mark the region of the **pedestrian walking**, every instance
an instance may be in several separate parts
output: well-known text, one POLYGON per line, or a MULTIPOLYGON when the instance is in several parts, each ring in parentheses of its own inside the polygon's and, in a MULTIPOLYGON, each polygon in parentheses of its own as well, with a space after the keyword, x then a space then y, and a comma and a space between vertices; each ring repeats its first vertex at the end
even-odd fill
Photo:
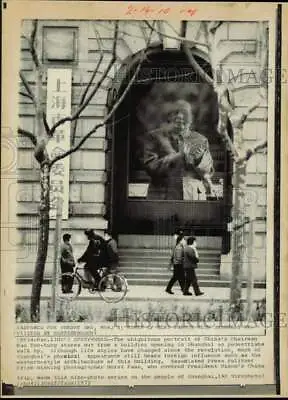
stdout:
POLYGON ((188 237, 187 244, 184 249, 184 260, 183 264, 184 274, 184 295, 193 295, 189 290, 190 286, 192 285, 195 295, 198 296, 205 294, 200 290, 195 270, 197 269, 199 260, 199 256, 197 248, 196 239, 195 237, 188 237))
MULTIPOLYGON (((61 271, 62 274, 68 273, 72 273, 75 266, 75 261, 73 253, 73 249, 71 243, 70 244, 71 235, 67 233, 63 235, 63 242, 61 245, 60 261, 61 271)), ((63 275, 61 280, 62 290, 63 293, 72 293, 73 278, 69 276, 68 276, 63 275)))
POLYGON ((185 239, 184 234, 183 232, 180 232, 176 240, 176 244, 173 250, 172 256, 171 260, 173 265, 173 274, 166 288, 166 292, 170 294, 174 294, 174 292, 172 292, 173 285, 178 281, 182 292, 184 291, 184 272, 183 268, 184 254, 184 247, 186 243, 185 239))

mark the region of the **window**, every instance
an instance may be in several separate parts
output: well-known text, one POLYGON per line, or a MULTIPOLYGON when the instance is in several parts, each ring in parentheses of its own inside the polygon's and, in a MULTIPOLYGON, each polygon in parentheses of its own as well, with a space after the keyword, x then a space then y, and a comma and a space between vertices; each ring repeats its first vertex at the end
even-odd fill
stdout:
POLYGON ((77 43, 78 37, 78 29, 71 27, 43 27, 43 62, 76 62, 78 49, 77 43))

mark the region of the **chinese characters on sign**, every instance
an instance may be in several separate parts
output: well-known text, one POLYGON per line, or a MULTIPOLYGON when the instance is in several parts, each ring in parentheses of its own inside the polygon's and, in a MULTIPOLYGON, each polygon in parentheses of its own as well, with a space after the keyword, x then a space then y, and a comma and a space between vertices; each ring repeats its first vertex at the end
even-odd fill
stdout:
MULTIPOLYGON (((47 120, 50 128, 59 120, 71 114, 71 91, 72 71, 69 69, 48 69, 47 82, 47 120)), ((50 182, 50 218, 55 219, 56 215, 58 199, 62 201, 62 219, 68 219, 69 201, 69 170, 70 158, 68 156, 54 164, 51 169, 50 182)), ((65 122, 56 129, 53 136, 50 140, 47 147, 48 152, 51 159, 60 154, 66 151, 70 148, 70 122, 65 122)))

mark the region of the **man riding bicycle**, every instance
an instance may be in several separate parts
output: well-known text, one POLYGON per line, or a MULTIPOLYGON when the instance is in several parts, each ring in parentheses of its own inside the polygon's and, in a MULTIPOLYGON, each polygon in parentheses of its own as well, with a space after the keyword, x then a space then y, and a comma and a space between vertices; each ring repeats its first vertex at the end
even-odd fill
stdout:
POLYGON ((86 229, 84 232, 89 242, 86 250, 84 253, 77 261, 79 263, 85 262, 84 269, 88 271, 89 274, 93 277, 94 281, 94 287, 97 289, 101 278, 98 271, 99 269, 105 267, 107 262, 106 249, 106 241, 99 235, 95 233, 93 229, 86 229))
MULTIPOLYGON (((107 275, 109 274, 113 274, 113 283, 112 290, 117 291, 121 291, 122 285, 121 280, 117 276, 119 264, 119 259, 117 243, 115 239, 113 238, 111 233, 109 230, 105 230, 104 235, 104 240, 105 238, 107 249, 106 247, 107 265, 107 275)), ((101 286, 101 290, 105 290, 105 285, 101 286)))

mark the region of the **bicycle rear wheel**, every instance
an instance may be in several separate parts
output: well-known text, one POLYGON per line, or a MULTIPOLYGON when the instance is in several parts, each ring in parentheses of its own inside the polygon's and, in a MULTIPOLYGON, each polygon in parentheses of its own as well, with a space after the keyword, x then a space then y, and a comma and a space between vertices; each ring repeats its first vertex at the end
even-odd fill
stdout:
POLYGON ((124 276, 113 273, 112 274, 108 274, 102 277, 100 281, 98 286, 99 292, 100 297, 105 301, 111 303, 115 303, 120 301, 124 298, 126 294, 128 289, 128 285, 125 277, 124 276))
POLYGON ((64 300, 72 300, 76 298, 81 292, 81 282, 77 275, 73 273, 67 272, 68 273, 63 273, 61 276, 61 280, 58 285, 57 291, 57 295, 59 299, 64 300))

